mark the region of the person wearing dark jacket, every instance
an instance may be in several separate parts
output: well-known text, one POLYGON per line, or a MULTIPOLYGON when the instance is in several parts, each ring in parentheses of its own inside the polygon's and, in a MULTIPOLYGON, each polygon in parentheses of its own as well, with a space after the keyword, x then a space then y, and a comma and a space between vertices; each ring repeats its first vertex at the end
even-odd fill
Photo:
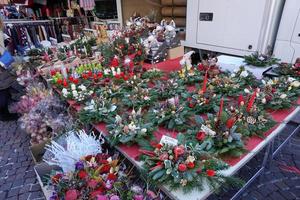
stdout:
MULTIPOLYGON (((0 121, 5 121, 16 120, 18 117, 18 115, 9 113, 9 111, 8 106, 11 100, 10 87, 14 84, 16 80, 16 76, 15 75, 12 71, 11 69, 6 69, 2 66, 0 64, 0 121)), ((1 20, 0 21, 0 40, 1 53, 2 55, 5 50, 4 43, 3 24, 1 20)))

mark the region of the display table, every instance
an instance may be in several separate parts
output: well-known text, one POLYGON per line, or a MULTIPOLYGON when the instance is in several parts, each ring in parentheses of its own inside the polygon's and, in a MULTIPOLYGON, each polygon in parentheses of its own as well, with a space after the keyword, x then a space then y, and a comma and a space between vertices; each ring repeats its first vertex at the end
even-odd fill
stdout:
MULTIPOLYGON (((283 130, 287 123, 300 109, 297 105, 291 108, 286 110, 272 111, 268 111, 277 123, 273 128, 265 133, 266 138, 252 137, 247 140, 245 147, 248 152, 241 156, 237 158, 229 158, 223 160, 230 165, 229 169, 222 171, 223 174, 228 176, 233 175, 248 162, 259 152, 267 145, 283 130)), ((212 193, 206 184, 204 190, 200 192, 195 190, 189 193, 185 193, 181 190, 176 190, 172 191, 166 186, 160 187, 170 198, 178 200, 182 200, 186 199, 193 200, 202 200, 208 197, 212 193)), ((141 154, 140 149, 138 145, 120 145, 114 147, 121 153, 131 162, 137 167, 140 168, 143 163, 137 160, 141 154)), ((168 60, 164 62, 156 64, 155 67, 163 71, 168 72, 180 69, 179 58, 172 60, 168 60)), ((157 131, 153 133, 158 142, 163 135, 167 135, 171 137, 175 138, 178 132, 165 129, 166 128, 159 127, 157 131)), ((104 123, 97 124, 92 125, 94 129, 105 136, 107 136, 108 132, 104 123)), ((76 111, 80 111, 80 106, 73 101, 68 101, 71 107, 76 111)), ((148 69, 154 66, 150 64, 145 64, 144 67, 148 69)), ((296 104, 300 103, 299 99, 296 104)))

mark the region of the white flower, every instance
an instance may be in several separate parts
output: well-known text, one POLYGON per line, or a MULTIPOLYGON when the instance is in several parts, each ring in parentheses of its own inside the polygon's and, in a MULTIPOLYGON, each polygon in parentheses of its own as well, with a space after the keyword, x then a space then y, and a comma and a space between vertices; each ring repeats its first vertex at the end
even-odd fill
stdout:
POLYGON ((292 82, 296 80, 295 79, 291 77, 289 77, 288 80, 288 82, 292 82))
POLYGON ((267 83, 269 85, 273 85, 274 84, 273 80, 270 79, 267 83))
POLYGON ((83 85, 81 85, 77 87, 79 88, 79 89, 83 91, 86 91, 86 87, 83 85))
POLYGON ((186 161, 188 162, 192 162, 192 164, 195 160, 195 157, 193 156, 188 156, 186 161))
POLYGON ((105 75, 108 75, 110 73, 110 69, 105 69, 104 72, 105 75))
POLYGON ((240 75, 240 76, 245 78, 246 77, 249 75, 247 71, 242 71, 240 75))
POLYGON ((73 91, 72 92, 73 97, 76 97, 74 98, 78 97, 78 92, 75 90, 73 91))
POLYGON ((117 73, 118 75, 122 73, 121 72, 120 68, 117 68, 117 73))
POLYGON ((266 99, 264 97, 262 100, 263 105, 264 104, 266 104, 266 99))
POLYGON ((288 96, 285 94, 281 94, 280 97, 282 99, 284 99, 288 96))
POLYGON ((66 97, 67 97, 67 96, 69 93, 66 88, 63 88, 62 91, 63 96, 66 97))
POLYGON ((115 76, 116 75, 116 71, 112 71, 112 75, 115 76))
POLYGON ((142 134, 143 133, 146 133, 148 131, 146 130, 148 129, 145 128, 141 129, 142 134))
POLYGON ((128 127, 131 131, 135 131, 137 127, 136 126, 134 123, 135 122, 131 122, 128 126, 128 127))
POLYGON ((245 93, 249 94, 250 92, 246 87, 244 90, 245 93))
POLYGON ((116 115, 115 120, 116 123, 120 123, 122 120, 122 118, 118 115, 116 115))
POLYGON ((76 88, 75 84, 71 84, 71 90, 76 90, 76 88))
POLYGON ((300 82, 298 81, 293 81, 291 84, 292 87, 299 87, 300 86, 300 82))

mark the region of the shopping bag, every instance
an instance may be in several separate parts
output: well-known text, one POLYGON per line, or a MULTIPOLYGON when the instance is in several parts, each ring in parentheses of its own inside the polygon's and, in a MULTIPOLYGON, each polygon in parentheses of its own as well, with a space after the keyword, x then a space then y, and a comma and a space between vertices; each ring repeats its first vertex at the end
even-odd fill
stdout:
POLYGON ((1 55, 0 60, 0 64, 1 64, 3 68, 8 69, 9 69, 11 65, 14 61, 14 59, 12 55, 11 55, 9 51, 5 50, 3 54, 1 55))

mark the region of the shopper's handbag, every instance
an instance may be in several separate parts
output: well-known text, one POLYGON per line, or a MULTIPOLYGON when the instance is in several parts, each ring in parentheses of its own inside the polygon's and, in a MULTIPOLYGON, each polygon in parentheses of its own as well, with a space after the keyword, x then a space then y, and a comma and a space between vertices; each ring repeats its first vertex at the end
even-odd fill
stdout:
POLYGON ((9 69, 11 65, 14 61, 14 59, 12 55, 11 55, 9 51, 5 50, 3 54, 0 57, 0 65, 5 69, 9 69))

